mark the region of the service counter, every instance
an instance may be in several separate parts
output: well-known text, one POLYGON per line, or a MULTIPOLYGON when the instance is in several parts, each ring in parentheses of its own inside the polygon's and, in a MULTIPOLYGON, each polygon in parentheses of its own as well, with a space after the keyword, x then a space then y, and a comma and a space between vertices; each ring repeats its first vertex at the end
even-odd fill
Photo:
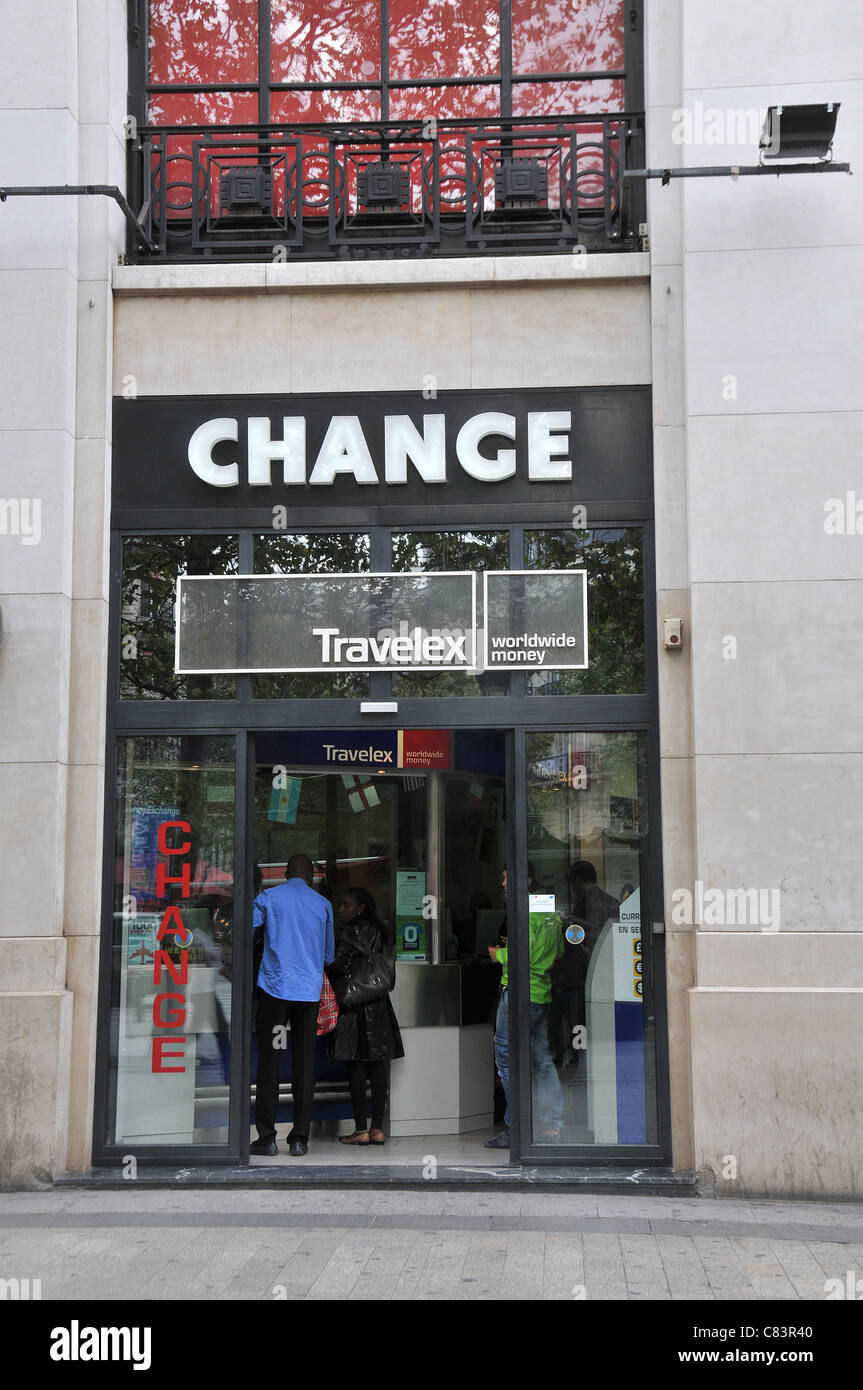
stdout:
POLYGON ((391 1064, 390 1133, 395 1137, 425 1134, 454 1134, 492 1127, 494 1104, 493 1020, 501 970, 490 963, 446 963, 398 962, 392 1001, 403 1037, 405 1057, 391 1064))

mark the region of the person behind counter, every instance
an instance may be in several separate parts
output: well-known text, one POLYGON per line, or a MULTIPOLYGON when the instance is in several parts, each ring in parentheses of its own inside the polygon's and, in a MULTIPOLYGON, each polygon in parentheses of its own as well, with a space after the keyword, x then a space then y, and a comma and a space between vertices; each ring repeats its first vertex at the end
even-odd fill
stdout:
MULTIPOLYGON (((330 1062, 347 1062, 355 1130, 352 1135, 339 1137, 341 1143, 354 1145, 383 1144, 386 1138, 383 1127, 388 1088, 387 1062, 405 1056, 400 1031, 390 998, 388 994, 357 1009, 346 1009, 340 1006, 337 1025, 327 1044, 330 1062), (371 1085, 372 1127, 367 1128, 366 1081, 371 1085)), ((327 973, 332 981, 349 975, 368 954, 387 951, 387 932, 378 918, 374 900, 366 888, 348 888, 343 892, 338 910, 343 931, 327 973)))

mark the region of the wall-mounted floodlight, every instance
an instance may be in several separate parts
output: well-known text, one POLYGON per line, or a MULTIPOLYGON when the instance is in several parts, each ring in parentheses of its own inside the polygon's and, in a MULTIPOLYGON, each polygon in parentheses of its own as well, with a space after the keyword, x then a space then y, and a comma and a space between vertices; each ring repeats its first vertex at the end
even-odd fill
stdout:
POLYGON ((850 163, 837 163, 832 160, 832 145, 840 102, 794 106, 777 105, 768 108, 759 143, 759 165, 737 165, 624 170, 623 177, 626 181, 638 179, 660 179, 665 186, 673 179, 705 177, 729 177, 734 181, 744 176, 842 172, 851 173, 850 163), (780 161, 790 159, 798 162, 765 164, 765 160, 780 161))
POLYGON ((768 107, 759 145, 762 160, 788 159, 814 159, 825 160, 831 157, 831 150, 840 103, 823 103, 789 106, 779 105, 768 107))

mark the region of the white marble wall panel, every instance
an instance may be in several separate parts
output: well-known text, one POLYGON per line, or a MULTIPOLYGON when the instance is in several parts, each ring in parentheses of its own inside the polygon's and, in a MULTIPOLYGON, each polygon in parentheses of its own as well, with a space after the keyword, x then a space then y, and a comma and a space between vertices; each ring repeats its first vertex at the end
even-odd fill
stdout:
POLYGON ((69 683, 68 656, 70 605, 64 596, 53 594, 15 594, 3 596, 3 642, 0 651, 0 726, 4 730, 0 748, 0 763, 40 763, 63 759, 67 756, 69 683))
POLYGON ((77 5, 67 0, 28 0, 25 4, 11 0, 2 7, 2 46, 0 50, 0 91, 4 108, 30 110, 67 108, 77 119, 77 60, 78 50, 77 5))
POLYGON ((557 286, 470 292, 471 385, 475 388, 645 384, 651 380, 649 291, 645 284, 626 284, 557 286))
POLYGON ((74 325, 76 281, 69 272, 62 270, 0 270, 0 301, 3 305, 3 331, 6 342, 15 343, 15 352, 4 354, 5 370, 0 376, 0 428, 7 430, 74 430, 75 356, 75 330, 74 325))
POLYGON ((822 79, 853 80, 860 77, 859 55, 863 46, 863 9, 844 0, 820 0, 817 5, 804 0, 757 0, 724 0, 720 12, 713 0, 685 0, 683 73, 685 89, 709 87, 744 86, 754 83, 807 83, 822 79))
POLYGON ((696 418, 689 421, 688 436, 690 533, 692 582, 863 578, 863 413, 848 410, 835 413, 821 412, 696 418))
MULTIPOLYGON (((863 1172, 859 1160, 863 1131, 860 1097, 863 1086, 863 1052, 854 1043, 863 1029, 863 989, 695 989, 689 992, 690 1026, 693 1048, 693 1096, 696 1168, 715 1174, 717 1196, 757 1195, 820 1198, 860 1198, 863 1193, 863 1172)), ((847 1262, 837 1247, 835 1274, 843 1276, 847 1262)))
POLYGON ((65 530, 73 483, 73 441, 65 431, 0 430, 0 555, 0 593, 70 593, 71 555, 65 541, 65 530))
POLYGON ((834 248, 828 253, 819 249, 778 249, 774 251, 736 251, 686 254, 687 382, 688 411, 691 416, 863 410, 863 334, 858 330, 863 317, 863 246, 834 248))
MULTIPOLYGON (((792 755, 696 756, 696 878, 707 888, 779 889, 779 931, 860 932, 860 918, 853 905, 860 860, 860 806, 863 799, 863 757, 859 754, 809 754, 792 755)), ((685 888, 694 893, 694 883, 666 884, 666 889, 685 888)))
MULTIPOLYGON (((66 109, 47 110, 0 110, 0 187, 77 184, 77 129, 72 114, 66 109)), ((52 269, 75 270, 77 246, 77 209, 81 200, 70 196, 10 196, 0 207, 0 265, 5 269, 52 269)))
POLYGON ((296 391, 352 390, 423 390, 424 378, 435 377, 439 391, 470 385, 469 291, 417 290, 410 291, 313 295, 292 295, 292 389, 296 391))
POLYGON ((792 988, 805 981, 808 988, 817 989, 843 986, 863 989, 863 932, 797 932, 781 930, 777 933, 714 931, 703 928, 695 934, 698 985, 707 987, 792 988))
MULTIPOLYGON (((4 888, 0 907, 0 936, 21 937, 24 930, 29 937, 61 936, 62 932, 66 783, 66 767, 58 762, 15 762, 2 765, 3 795, 0 799, 0 880, 4 888)), ((8 1055, 3 1066, 9 1066, 8 1055)))
POLYGON ((692 590, 693 695, 695 747, 699 754, 863 753, 863 703, 860 698, 860 682, 863 669, 863 580, 818 582, 788 581, 779 583, 695 585, 692 590))

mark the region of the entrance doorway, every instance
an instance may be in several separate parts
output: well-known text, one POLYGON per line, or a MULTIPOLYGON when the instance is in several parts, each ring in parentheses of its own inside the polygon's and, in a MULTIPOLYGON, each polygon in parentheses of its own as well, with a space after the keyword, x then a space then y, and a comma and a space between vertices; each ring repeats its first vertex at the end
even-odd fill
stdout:
MULTIPOLYGON (((482 1141, 499 1131, 505 1103, 494 1063, 493 1036, 501 969, 488 954, 506 920, 502 879, 506 858, 505 737, 504 732, 389 731, 332 731, 260 733, 255 742, 253 884, 257 893, 281 884, 291 854, 306 853, 314 864, 314 885, 333 905, 337 941, 341 898, 349 888, 368 891, 387 930, 387 949, 396 959, 396 984, 391 997, 406 1054, 391 1065, 386 1146, 362 1153, 382 1163, 413 1164, 428 1154, 432 1140, 437 1161, 457 1164, 489 1161, 482 1141)), ((337 1141, 354 1129, 346 1063, 331 1060, 326 1036, 317 1042, 317 1078, 311 1137, 316 1162, 350 1162, 352 1152, 337 1141)), ((281 1055, 277 1137, 288 1134, 292 1121, 290 1037, 281 1055)), ((253 1040, 252 1079, 256 1076, 256 1045, 253 1040)))
MULTIPOLYGON (((362 1154, 375 1163, 413 1166, 433 1155, 438 1163, 457 1166, 506 1162, 517 1155, 548 1161, 560 1153, 646 1151, 658 1145, 654 942, 647 930, 652 873, 648 833, 648 741, 646 731, 528 730, 518 740, 503 730, 367 731, 351 730, 266 732, 257 735, 254 774, 254 892, 281 884, 291 854, 306 853, 314 863, 316 888, 332 902, 338 941, 341 896, 352 887, 370 892, 398 967, 392 999, 406 1054, 391 1064, 386 1146, 362 1154), (483 1141, 503 1132, 508 1100, 521 1119, 510 1127, 511 1150, 490 1154, 483 1141), (517 901, 507 901, 507 860, 520 853, 524 846, 517 901), (413 747, 420 750, 428 765, 411 765, 413 747), (502 1065, 502 1034, 508 1043, 509 1067, 502 1065), (523 750, 520 770, 513 765, 517 742, 523 750), (524 806, 516 827, 512 805, 524 806)), ((311 1143, 316 1163, 350 1163, 352 1153, 337 1141, 354 1129, 346 1064, 330 1060, 326 1038, 319 1038, 311 1143)), ((282 1141, 291 1129, 290 1039, 282 1054, 277 1132, 282 1141)), ((256 1164, 290 1163, 283 1141, 278 1159, 253 1158, 256 1164)), ((253 1120, 256 1061, 253 1044, 251 1125, 253 1120)))

